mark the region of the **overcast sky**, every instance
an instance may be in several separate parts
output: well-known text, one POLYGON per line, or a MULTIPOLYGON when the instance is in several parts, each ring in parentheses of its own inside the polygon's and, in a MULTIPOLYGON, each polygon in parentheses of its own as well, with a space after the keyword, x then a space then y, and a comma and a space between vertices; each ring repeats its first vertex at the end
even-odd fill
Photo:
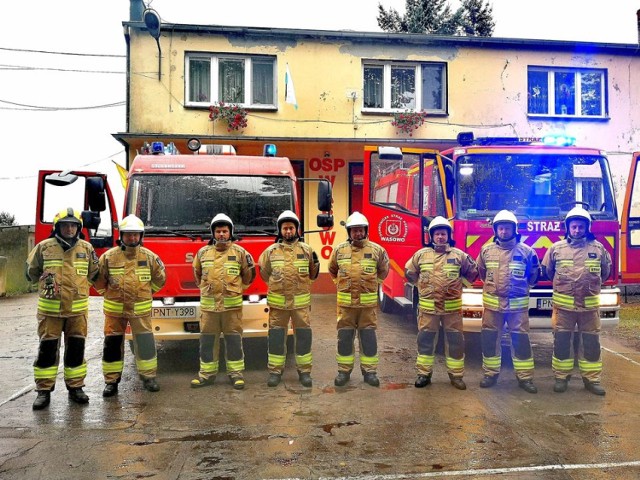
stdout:
MULTIPOLYGON (((124 149, 110 134, 125 130, 125 45, 121 23, 129 17, 129 0, 30 0, 0 2, 0 18, 4 19, 0 33, 0 129, 2 169, 0 173, 0 210, 14 214, 19 224, 33 224, 35 216, 35 177, 39 169, 50 168, 98 170, 107 173, 118 200, 122 200, 122 191, 112 159, 124 166, 124 149)), ((376 20, 378 3, 404 13, 405 0, 243 0, 234 2, 213 0, 146 0, 159 14, 164 22, 173 23, 233 25, 380 32, 376 20)), ((610 43, 638 43, 636 10, 640 8, 640 2, 632 0, 492 0, 495 25, 494 37, 587 41, 610 43)), ((459 2, 451 0, 450 5, 456 9, 459 2)))

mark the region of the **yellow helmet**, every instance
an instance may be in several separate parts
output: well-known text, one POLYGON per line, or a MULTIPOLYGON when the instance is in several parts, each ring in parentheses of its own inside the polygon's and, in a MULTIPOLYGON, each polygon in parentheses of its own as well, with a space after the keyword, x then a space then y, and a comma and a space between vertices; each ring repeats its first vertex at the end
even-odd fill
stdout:
POLYGON ((83 225, 81 214, 80 212, 70 207, 60 211, 54 216, 53 223, 55 228, 59 223, 73 223, 77 224, 79 229, 81 229, 83 225))

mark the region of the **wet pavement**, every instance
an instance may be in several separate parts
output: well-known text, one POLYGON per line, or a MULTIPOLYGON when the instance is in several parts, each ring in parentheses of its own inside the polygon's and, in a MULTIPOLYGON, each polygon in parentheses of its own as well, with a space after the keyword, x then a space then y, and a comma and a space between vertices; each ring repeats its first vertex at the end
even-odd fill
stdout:
POLYGON ((189 382, 198 370, 197 341, 159 345, 159 393, 145 392, 137 376, 128 350, 124 377, 118 396, 103 400, 101 371, 102 323, 100 298, 91 299, 87 388, 91 401, 85 406, 69 403, 61 376, 48 410, 35 412, 30 409, 34 398, 32 365, 37 346, 34 294, 0 299, 0 479, 230 479, 337 478, 400 479, 440 477, 522 479, 625 479, 640 478, 640 394, 640 354, 603 338, 606 397, 595 396, 585 391, 579 376, 573 379, 566 394, 554 394, 551 367, 551 333, 533 334, 538 394, 531 395, 518 388, 511 365, 505 357, 499 383, 492 389, 480 389, 481 355, 476 336, 467 338, 466 391, 457 391, 449 384, 442 355, 437 356, 433 384, 425 389, 413 388, 416 325, 408 318, 379 314, 380 388, 367 386, 356 369, 347 387, 335 388, 335 300, 333 294, 313 296, 314 362, 312 389, 300 386, 291 355, 282 382, 276 389, 266 386, 266 340, 245 340, 247 389, 235 392, 223 374, 212 388, 190 389, 189 382))

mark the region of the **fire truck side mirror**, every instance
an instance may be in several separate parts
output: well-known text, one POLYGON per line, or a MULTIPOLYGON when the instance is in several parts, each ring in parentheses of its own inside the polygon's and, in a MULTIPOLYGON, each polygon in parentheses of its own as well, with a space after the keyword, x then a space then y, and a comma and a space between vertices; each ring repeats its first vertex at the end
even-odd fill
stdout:
POLYGON ((321 180, 318 185, 318 210, 323 211, 330 211, 332 207, 332 192, 331 183, 327 180, 321 180))
POLYGON ((97 212, 101 212, 106 210, 106 200, 105 187, 103 178, 96 176, 92 177, 88 177, 86 181, 86 188, 89 207, 90 211, 97 212))
POLYGON ((318 214, 317 217, 317 223, 318 227, 323 228, 332 228, 334 224, 334 220, 333 216, 334 215, 322 213, 324 214, 318 214))

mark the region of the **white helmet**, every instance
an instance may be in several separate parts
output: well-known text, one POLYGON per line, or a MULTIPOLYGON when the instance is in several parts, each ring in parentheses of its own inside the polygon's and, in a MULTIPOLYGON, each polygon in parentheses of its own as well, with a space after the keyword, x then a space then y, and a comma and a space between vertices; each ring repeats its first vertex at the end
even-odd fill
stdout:
POLYGON ((497 213, 492 222, 494 233, 498 234, 497 233, 497 225, 500 223, 510 223, 514 225, 514 234, 517 235, 518 233, 518 222, 516 216, 511 212, 507 210, 502 210, 497 213))
POLYGON ((287 221, 295 224, 296 228, 296 233, 300 227, 300 222, 298 217, 293 211, 289 210, 284 210, 280 215, 277 220, 277 226, 278 232, 280 232, 282 224, 287 221))
POLYGON ((353 227, 364 227, 368 230, 369 223, 366 217, 361 213, 356 211, 349 216, 346 221, 345 226, 348 230, 353 227))
POLYGON ((134 215, 131 214, 122 219, 119 225, 120 231, 120 244, 123 250, 127 247, 136 247, 142 244, 142 239, 144 235, 144 225, 141 219, 134 215), (132 244, 125 244, 123 240, 123 233, 140 233, 140 239, 136 242, 132 244))
POLYGON ((581 206, 576 206, 570 210, 567 214, 565 218, 565 226, 568 233, 569 229, 569 224, 570 220, 583 220, 587 222, 587 227, 586 229, 589 233, 592 221, 591 217, 587 210, 586 210, 581 206))
POLYGON ((436 216, 430 223, 428 227, 428 231, 430 236, 432 236, 432 231, 439 228, 446 228, 449 233, 451 237, 452 229, 451 225, 447 219, 441 216, 436 216))
POLYGON ((131 214, 122 219, 119 225, 120 231, 121 232, 144 233, 144 224, 141 219, 134 215, 131 214))
POLYGON ((234 226, 232 220, 226 215, 222 213, 218 213, 220 214, 215 215, 212 220, 210 226, 211 233, 213 234, 215 226, 219 226, 224 225, 228 226, 230 229, 230 236, 233 237, 234 230, 234 226))

